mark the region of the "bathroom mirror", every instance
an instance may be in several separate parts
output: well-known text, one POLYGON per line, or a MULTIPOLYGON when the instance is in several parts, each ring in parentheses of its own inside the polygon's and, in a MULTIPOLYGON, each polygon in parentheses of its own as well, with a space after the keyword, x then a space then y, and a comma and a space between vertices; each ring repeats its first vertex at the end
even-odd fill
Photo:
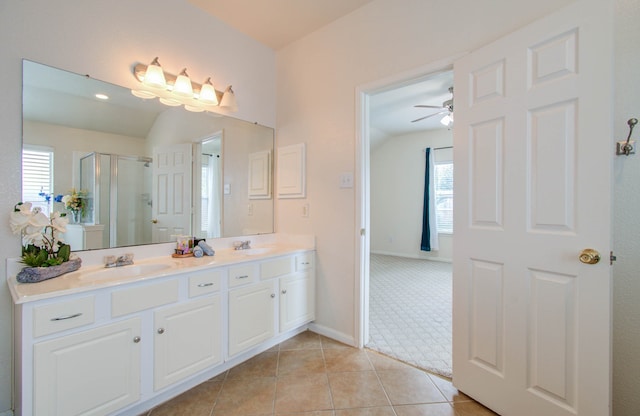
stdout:
POLYGON ((129 89, 30 61, 23 60, 23 201, 30 201, 48 211, 67 211, 63 202, 56 201, 57 195, 69 195, 72 189, 81 190, 85 207, 79 220, 69 226, 66 237, 74 250, 127 246, 173 241, 178 234, 209 238, 254 235, 274 232, 274 211, 272 194, 274 133, 272 128, 209 112, 193 113, 179 107, 168 107, 155 100, 145 100, 133 96, 129 89), (97 98, 95 94, 105 94, 109 99, 97 98))

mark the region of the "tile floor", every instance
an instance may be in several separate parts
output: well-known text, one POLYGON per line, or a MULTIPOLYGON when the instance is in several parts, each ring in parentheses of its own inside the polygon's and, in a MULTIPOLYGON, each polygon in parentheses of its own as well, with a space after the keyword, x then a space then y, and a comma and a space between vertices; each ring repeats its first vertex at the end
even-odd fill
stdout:
POLYGON ((306 331, 155 408, 145 415, 150 416, 172 415, 207 416, 236 415, 379 416, 474 416, 497 415, 456 390, 448 380, 428 373, 368 349, 361 350, 350 347, 314 333, 306 331))

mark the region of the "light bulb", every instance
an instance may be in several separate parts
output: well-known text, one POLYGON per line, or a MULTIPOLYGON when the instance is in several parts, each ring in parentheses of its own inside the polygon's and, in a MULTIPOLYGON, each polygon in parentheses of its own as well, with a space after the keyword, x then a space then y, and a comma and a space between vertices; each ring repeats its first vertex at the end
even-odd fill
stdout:
POLYGON ((225 91, 221 101, 220 103, 220 107, 225 107, 232 111, 237 111, 238 107, 237 106, 236 98, 231 86, 229 86, 225 91))
POLYGON ((162 69, 158 61, 157 56, 147 67, 142 82, 146 85, 153 87, 160 88, 166 88, 166 80, 162 69))
POLYGON ((453 118, 451 114, 446 114, 439 122, 445 126, 450 126, 453 121, 453 118))
POLYGON ((193 98, 193 91, 191 82, 186 71, 185 67, 180 73, 176 79, 173 89, 173 93, 180 96, 186 97, 193 98))
POLYGON ((202 85, 199 96, 199 101, 205 104, 210 105, 218 105, 218 100, 215 89, 211 81, 210 76, 202 85))

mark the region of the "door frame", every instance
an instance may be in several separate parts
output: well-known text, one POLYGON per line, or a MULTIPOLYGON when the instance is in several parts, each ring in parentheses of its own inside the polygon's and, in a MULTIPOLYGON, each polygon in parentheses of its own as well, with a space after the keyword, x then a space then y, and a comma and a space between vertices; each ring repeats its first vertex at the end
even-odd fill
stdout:
POLYGON ((454 62, 467 53, 463 53, 444 58, 423 66, 355 87, 355 98, 356 118, 355 122, 356 142, 355 156, 356 176, 356 209, 355 250, 357 254, 355 265, 355 275, 358 279, 354 294, 354 307, 356 347, 363 348, 369 339, 369 284, 370 226, 370 159, 369 104, 371 95, 388 90, 415 83, 431 76, 435 73, 452 70, 454 62))

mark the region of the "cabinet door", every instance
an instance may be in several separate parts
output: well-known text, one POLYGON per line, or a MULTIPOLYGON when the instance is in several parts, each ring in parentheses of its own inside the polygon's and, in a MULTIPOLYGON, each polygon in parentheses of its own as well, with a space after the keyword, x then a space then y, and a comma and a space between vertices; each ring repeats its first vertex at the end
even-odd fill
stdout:
POLYGON ((274 318, 276 297, 275 288, 275 281, 271 280, 229 291, 229 355, 233 356, 270 338, 275 335, 274 326, 274 318))
POLYGON ((135 318, 102 327, 34 344, 34 415, 102 415, 111 413, 140 399, 140 335, 141 323, 139 318, 135 318))
POLYGON ((159 310, 154 313, 154 389, 157 390, 183 379, 204 369, 221 362, 222 336, 220 295, 213 296, 159 310))
POLYGON ((300 273, 281 278, 280 283, 280 332, 292 329, 315 319, 315 281, 313 273, 300 273))

